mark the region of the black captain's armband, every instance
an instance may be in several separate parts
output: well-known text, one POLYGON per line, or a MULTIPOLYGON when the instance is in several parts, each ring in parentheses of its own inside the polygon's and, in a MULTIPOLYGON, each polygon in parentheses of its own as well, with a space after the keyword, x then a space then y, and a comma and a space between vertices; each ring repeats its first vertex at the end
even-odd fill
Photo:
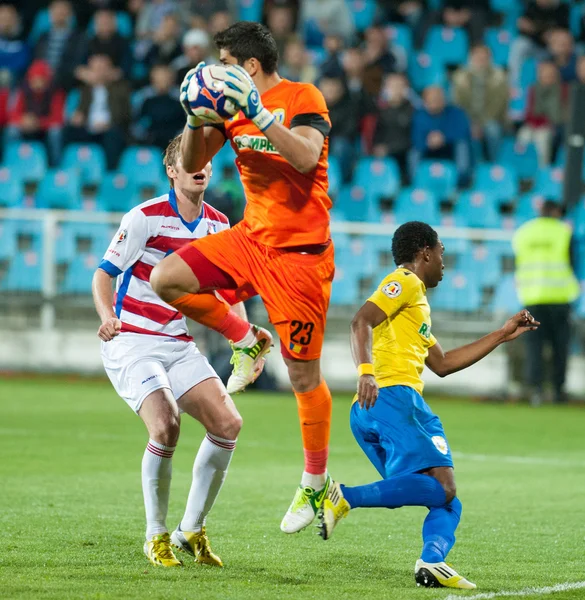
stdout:
POLYGON ((292 118, 290 126, 291 129, 298 126, 308 126, 317 130, 327 139, 331 129, 331 125, 327 122, 323 116, 317 113, 305 113, 303 114, 298 114, 292 118))

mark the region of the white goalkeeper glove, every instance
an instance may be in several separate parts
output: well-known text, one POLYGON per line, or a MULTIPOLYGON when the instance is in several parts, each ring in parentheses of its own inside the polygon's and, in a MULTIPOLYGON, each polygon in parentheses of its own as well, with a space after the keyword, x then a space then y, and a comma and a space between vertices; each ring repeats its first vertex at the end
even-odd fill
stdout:
POLYGON ((273 114, 263 107, 257 87, 250 76, 243 67, 236 65, 230 65, 226 70, 226 76, 224 90, 224 95, 229 98, 243 111, 244 115, 256 125, 260 131, 264 131, 274 122, 275 118, 273 114))
POLYGON ((194 68, 188 71, 180 87, 180 102, 187 116, 187 123, 190 129, 197 129, 203 125, 203 121, 194 115, 190 106, 188 96, 188 90, 191 79, 199 70, 205 66, 205 62, 202 61, 194 68))

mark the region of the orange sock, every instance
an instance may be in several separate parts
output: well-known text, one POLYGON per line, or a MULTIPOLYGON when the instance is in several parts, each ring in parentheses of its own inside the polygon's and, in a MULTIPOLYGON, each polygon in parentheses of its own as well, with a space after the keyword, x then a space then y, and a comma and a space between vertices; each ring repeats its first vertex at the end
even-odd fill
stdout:
POLYGON ((169 303, 180 312, 191 319, 207 327, 216 331, 228 339, 234 341, 238 341, 244 338, 250 329, 250 323, 235 314, 227 303, 219 298, 212 292, 204 292, 197 294, 187 294, 169 303))
POLYGON ((318 475, 326 472, 328 453, 332 407, 332 396, 326 383, 323 379, 318 387, 311 391, 302 393, 295 392, 299 414, 305 459, 305 469, 307 473, 318 475))

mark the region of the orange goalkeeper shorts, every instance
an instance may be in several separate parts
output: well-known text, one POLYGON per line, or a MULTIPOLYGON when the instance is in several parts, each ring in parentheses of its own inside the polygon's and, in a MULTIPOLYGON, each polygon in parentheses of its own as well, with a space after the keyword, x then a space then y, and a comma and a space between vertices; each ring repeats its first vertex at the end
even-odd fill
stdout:
POLYGON ((270 320, 279 335, 284 356, 304 360, 312 360, 320 357, 324 336, 334 270, 334 250, 332 242, 321 246, 310 246, 303 248, 286 249, 269 247, 256 242, 248 235, 244 224, 240 223, 233 228, 195 240, 178 250, 177 254, 189 265, 199 280, 202 289, 206 288, 205 265, 201 264, 201 255, 226 275, 226 280, 233 283, 230 287, 243 291, 242 300, 251 295, 245 291, 251 288, 263 299, 270 320))

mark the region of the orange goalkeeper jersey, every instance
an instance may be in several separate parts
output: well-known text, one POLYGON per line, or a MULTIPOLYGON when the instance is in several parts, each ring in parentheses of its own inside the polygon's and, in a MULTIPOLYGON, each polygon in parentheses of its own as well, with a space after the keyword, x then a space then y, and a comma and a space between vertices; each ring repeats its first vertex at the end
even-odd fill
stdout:
POLYGON ((264 107, 275 115, 276 119, 287 128, 303 125, 313 126, 323 133, 325 141, 317 167, 311 172, 304 174, 299 172, 283 158, 258 128, 240 112, 233 118, 225 123, 225 133, 237 155, 236 163, 239 170, 247 201, 244 217, 244 222, 251 236, 260 243, 273 247, 300 246, 325 243, 330 239, 329 220, 329 210, 332 204, 328 194, 327 160, 330 123, 326 103, 320 91, 313 84, 297 83, 284 79, 261 96, 264 107))

